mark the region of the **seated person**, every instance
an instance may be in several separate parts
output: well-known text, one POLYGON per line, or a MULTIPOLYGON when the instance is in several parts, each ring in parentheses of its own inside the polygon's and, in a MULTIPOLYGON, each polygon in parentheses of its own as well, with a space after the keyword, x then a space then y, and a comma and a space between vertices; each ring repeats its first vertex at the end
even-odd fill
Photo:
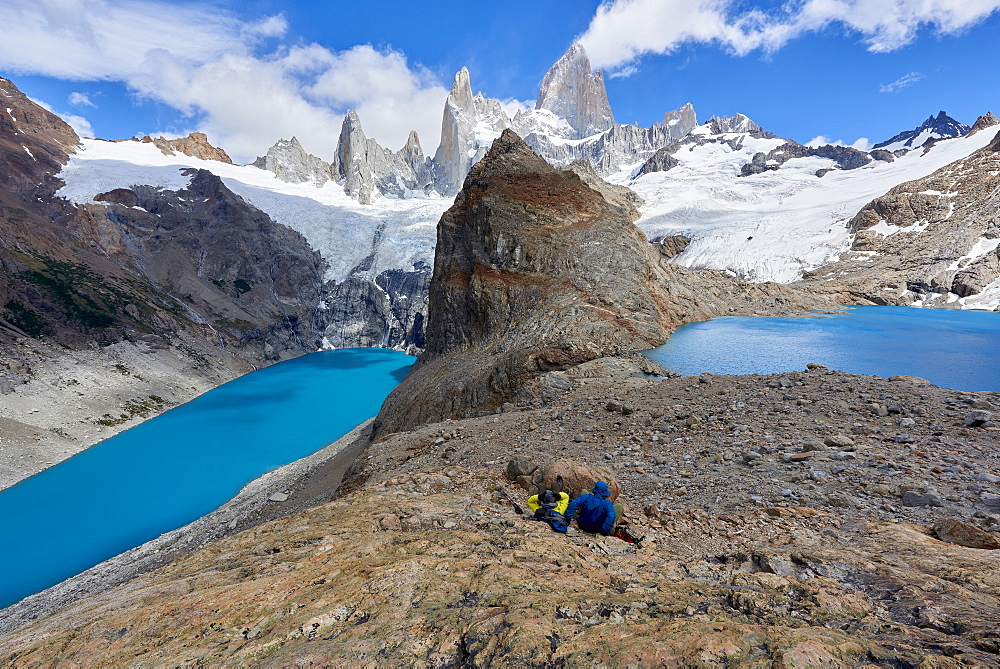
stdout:
POLYGON ((581 530, 588 532, 609 535, 613 530, 617 515, 614 507, 608 499, 610 494, 607 484, 603 481, 597 481, 590 493, 586 493, 574 499, 567 508, 565 514, 567 522, 571 521, 575 515, 579 512, 578 523, 581 530))
POLYGON ((528 497, 527 504, 531 511, 536 513, 540 509, 544 509, 553 510, 560 514, 564 514, 570 501, 569 495, 564 492, 557 493, 554 491, 546 489, 539 494, 528 497))

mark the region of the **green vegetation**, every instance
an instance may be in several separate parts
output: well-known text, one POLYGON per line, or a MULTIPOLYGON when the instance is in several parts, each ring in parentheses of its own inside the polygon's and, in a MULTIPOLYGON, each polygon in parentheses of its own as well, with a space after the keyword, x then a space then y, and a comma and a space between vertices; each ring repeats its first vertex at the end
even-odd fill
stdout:
POLYGON ((35 338, 52 333, 45 319, 37 312, 11 299, 4 306, 7 320, 28 335, 35 338))
POLYGON ((240 295, 244 294, 248 292, 252 289, 252 285, 249 281, 242 279, 237 279, 233 281, 234 287, 240 295))
POLYGON ((129 421, 136 417, 146 418, 152 413, 158 413, 164 410, 167 404, 164 399, 156 395, 151 395, 145 400, 131 400, 125 404, 122 411, 117 417, 109 413, 103 415, 94 422, 103 426, 111 427, 119 425, 129 421))

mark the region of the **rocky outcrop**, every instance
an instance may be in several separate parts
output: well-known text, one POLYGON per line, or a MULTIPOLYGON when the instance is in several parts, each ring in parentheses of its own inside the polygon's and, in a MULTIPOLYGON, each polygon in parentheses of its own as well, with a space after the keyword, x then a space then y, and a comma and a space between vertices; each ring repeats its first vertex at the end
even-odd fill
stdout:
POLYGON ((474 166, 453 206, 440 220, 426 334, 426 349, 413 373, 387 401, 377 421, 376 431, 389 432, 468 411, 487 412, 504 403, 523 382, 543 371, 559 369, 620 350, 649 347, 665 339, 670 323, 658 302, 658 288, 649 284, 655 273, 648 242, 631 222, 637 212, 608 202, 572 172, 555 170, 526 146, 513 132, 506 131, 493 145, 486 157, 474 166), (627 316, 617 305, 628 304, 627 316))
POLYGON ((306 152, 295 136, 290 140, 280 140, 270 148, 265 156, 257 158, 253 164, 257 167, 274 173, 277 178, 288 183, 312 183, 321 188, 325 183, 333 179, 332 170, 330 164, 317 157, 306 152))
POLYGON ((416 132, 411 132, 405 146, 395 154, 364 134, 360 119, 355 111, 351 109, 344 119, 338 144, 331 169, 335 179, 342 183, 346 192, 363 204, 371 204, 375 198, 384 195, 405 196, 408 190, 422 190, 431 184, 433 176, 431 166, 424 158, 416 132))
POLYGON ((174 139, 166 139, 161 136, 154 138, 147 136, 138 141, 145 143, 152 143, 159 148, 164 155, 171 156, 178 152, 186 155, 204 160, 212 160, 232 164, 232 160, 222 148, 216 147, 209 142, 206 133, 192 132, 188 136, 174 139))
POLYGON ((608 100, 602 71, 592 72, 589 59, 581 43, 573 43, 569 49, 550 69, 543 78, 535 108, 547 110, 566 121, 575 132, 573 139, 580 139, 604 132, 615 125, 614 117, 608 100))
POLYGON ((917 301, 926 306, 962 305, 975 306, 982 291, 1000 280, 1000 231, 997 216, 1000 187, 1000 147, 988 146, 922 179, 901 184, 865 206, 848 224, 855 234, 850 252, 841 255, 838 261, 808 274, 809 281, 826 279, 848 286, 866 299, 882 304, 908 305, 917 301))
POLYGON ((756 309, 767 301, 792 310, 817 303, 788 289, 768 284, 739 284, 721 273, 697 272, 661 263, 661 255, 632 223, 638 214, 630 202, 611 191, 607 198, 572 171, 555 169, 534 153, 510 130, 497 139, 487 156, 471 170, 453 206, 440 220, 426 332, 426 348, 409 377, 387 398, 374 427, 379 436, 445 418, 488 413, 510 400, 517 390, 539 375, 619 352, 649 348, 663 342, 670 330, 686 320, 701 320, 714 314, 756 309))
MULTIPOLYGON (((847 146, 834 145, 806 146, 787 139, 784 144, 766 153, 760 151, 754 155, 750 163, 744 164, 741 169, 741 176, 748 176, 772 170, 777 170, 787 161, 795 158, 810 157, 826 158, 834 161, 838 169, 845 170, 857 169, 869 164, 874 160, 881 160, 885 162, 892 162, 896 159, 892 153, 884 150, 875 150, 870 153, 847 146)), ((825 169, 817 171, 817 176, 821 176, 831 170, 825 169)))
POLYGON ((690 243, 691 239, 683 235, 673 235, 662 238, 658 243, 659 250, 662 255, 669 260, 675 257, 684 251, 690 243))
POLYGON ((931 116, 915 129, 904 131, 885 141, 875 144, 873 148, 878 149, 885 149, 890 151, 907 150, 923 146, 927 140, 964 136, 970 131, 970 127, 955 120, 947 115, 945 111, 940 111, 937 117, 931 116))
POLYGON ((972 135, 980 131, 994 126, 1000 124, 1000 119, 993 115, 991 111, 989 111, 984 115, 979 116, 966 135, 972 135))

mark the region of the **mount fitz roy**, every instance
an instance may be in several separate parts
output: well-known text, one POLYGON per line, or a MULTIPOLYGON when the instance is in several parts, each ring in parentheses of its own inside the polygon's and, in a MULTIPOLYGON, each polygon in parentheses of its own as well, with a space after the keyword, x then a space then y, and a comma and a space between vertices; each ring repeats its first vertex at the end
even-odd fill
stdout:
MULTIPOLYGON (((5 167, 0 177, 0 337, 9 356, 0 366, 0 423, 16 445, 38 453, 13 464, 4 486, 169 406, 259 366, 322 348, 385 346, 417 353, 423 349, 438 223, 471 170, 504 132, 511 131, 551 166, 570 169, 608 201, 637 210, 636 224, 661 256, 687 269, 719 271, 748 282, 789 284, 814 295, 818 305, 834 294, 843 302, 995 309, 1000 307, 1000 242, 992 183, 997 118, 985 113, 970 129, 942 114, 868 152, 842 146, 806 146, 777 136, 741 113, 700 122, 688 103, 647 128, 616 121, 600 72, 593 72, 583 47, 575 45, 543 76, 534 108, 508 115, 500 101, 475 92, 468 69, 459 70, 443 106, 441 142, 431 154, 414 132, 397 152, 367 136, 357 112, 345 115, 333 156, 315 156, 294 137, 280 140, 251 165, 236 165, 200 132, 184 138, 107 141, 78 137, 64 122, 31 102, 8 80, 0 79, 0 149, 5 167), (30 414, 33 405, 59 406, 62 401, 87 414, 81 419, 30 414), (102 373, 78 379, 79 364, 102 373)), ((719 313, 711 305, 675 313, 677 323, 719 313)))

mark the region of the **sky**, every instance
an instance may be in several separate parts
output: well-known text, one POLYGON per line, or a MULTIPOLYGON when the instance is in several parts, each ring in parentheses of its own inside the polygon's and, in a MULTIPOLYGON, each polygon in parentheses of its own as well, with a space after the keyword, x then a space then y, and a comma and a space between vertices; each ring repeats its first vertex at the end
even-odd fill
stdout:
POLYGON ((289 0, 0 0, 0 74, 74 125, 82 135, 113 139, 146 134, 174 136, 202 130, 240 162, 249 162, 277 140, 297 136, 307 151, 330 160, 346 110, 357 109, 366 134, 393 150, 402 147, 411 128, 417 130, 427 155, 438 147, 443 104, 456 70, 469 67, 473 89, 501 100, 509 111, 533 105, 544 72, 576 41, 583 43, 595 68, 604 69, 610 102, 618 122, 649 125, 689 101, 700 119, 743 112, 771 132, 800 142, 829 141, 864 147, 914 127, 941 109, 967 125, 989 109, 1000 111, 991 55, 1000 33, 1000 0, 539 0, 496 3, 384 1, 289 0))

